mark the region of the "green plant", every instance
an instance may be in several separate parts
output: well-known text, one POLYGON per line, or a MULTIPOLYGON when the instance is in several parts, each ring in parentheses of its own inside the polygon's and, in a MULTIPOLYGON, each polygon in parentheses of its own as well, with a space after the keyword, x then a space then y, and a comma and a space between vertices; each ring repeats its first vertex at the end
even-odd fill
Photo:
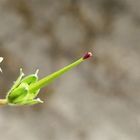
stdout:
MULTIPOLYGON (((36 98, 41 88, 48 85, 49 84, 54 80, 59 77, 66 72, 76 66, 83 62, 87 59, 92 56, 92 53, 88 52, 81 58, 69 65, 53 73, 48 76, 47 76, 40 80, 38 80, 38 69, 35 73, 28 76, 24 77, 24 73, 23 73, 21 68, 20 70, 20 74, 18 78, 7 94, 5 99, 0 99, 0 105, 13 105, 17 106, 22 105, 31 105, 39 103, 43 103, 44 102, 39 99, 40 98, 36 98)), ((4 60, 1 57, 0 61, 4 60)))

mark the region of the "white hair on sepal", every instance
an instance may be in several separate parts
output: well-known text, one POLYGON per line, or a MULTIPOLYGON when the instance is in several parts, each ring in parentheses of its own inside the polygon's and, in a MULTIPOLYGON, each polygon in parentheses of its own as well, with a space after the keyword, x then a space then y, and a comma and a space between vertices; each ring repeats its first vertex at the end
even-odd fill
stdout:
MULTIPOLYGON (((3 61, 3 57, 0 57, 0 63, 3 61)), ((0 67, 0 72, 2 72, 2 69, 0 67)))
POLYGON ((4 58, 2 57, 0 57, 0 64, 2 62, 4 58))

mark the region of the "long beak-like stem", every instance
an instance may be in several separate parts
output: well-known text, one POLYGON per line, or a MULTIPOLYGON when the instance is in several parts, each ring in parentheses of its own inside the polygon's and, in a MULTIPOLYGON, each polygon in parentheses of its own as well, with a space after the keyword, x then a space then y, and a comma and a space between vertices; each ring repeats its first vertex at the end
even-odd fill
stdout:
POLYGON ((45 86, 52 82, 54 80, 62 75, 74 67, 78 65, 88 58, 92 56, 92 53, 88 52, 89 53, 86 53, 83 57, 69 65, 61 69, 46 77, 31 85, 29 89, 30 92, 33 92, 39 89, 40 89, 45 86))

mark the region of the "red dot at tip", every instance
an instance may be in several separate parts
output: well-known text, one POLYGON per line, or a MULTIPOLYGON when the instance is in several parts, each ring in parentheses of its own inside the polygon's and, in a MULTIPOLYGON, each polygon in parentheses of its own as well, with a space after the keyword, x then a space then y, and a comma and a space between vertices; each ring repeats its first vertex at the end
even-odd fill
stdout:
POLYGON ((92 53, 91 52, 87 52, 83 57, 83 59, 87 59, 91 57, 92 55, 92 53))

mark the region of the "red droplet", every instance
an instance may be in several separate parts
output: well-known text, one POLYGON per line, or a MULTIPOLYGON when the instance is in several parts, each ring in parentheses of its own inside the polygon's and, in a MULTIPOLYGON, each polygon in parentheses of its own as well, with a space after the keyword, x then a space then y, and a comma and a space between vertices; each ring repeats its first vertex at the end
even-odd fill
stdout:
POLYGON ((91 57, 92 55, 92 53, 91 52, 87 52, 84 56, 83 59, 87 59, 91 57))

